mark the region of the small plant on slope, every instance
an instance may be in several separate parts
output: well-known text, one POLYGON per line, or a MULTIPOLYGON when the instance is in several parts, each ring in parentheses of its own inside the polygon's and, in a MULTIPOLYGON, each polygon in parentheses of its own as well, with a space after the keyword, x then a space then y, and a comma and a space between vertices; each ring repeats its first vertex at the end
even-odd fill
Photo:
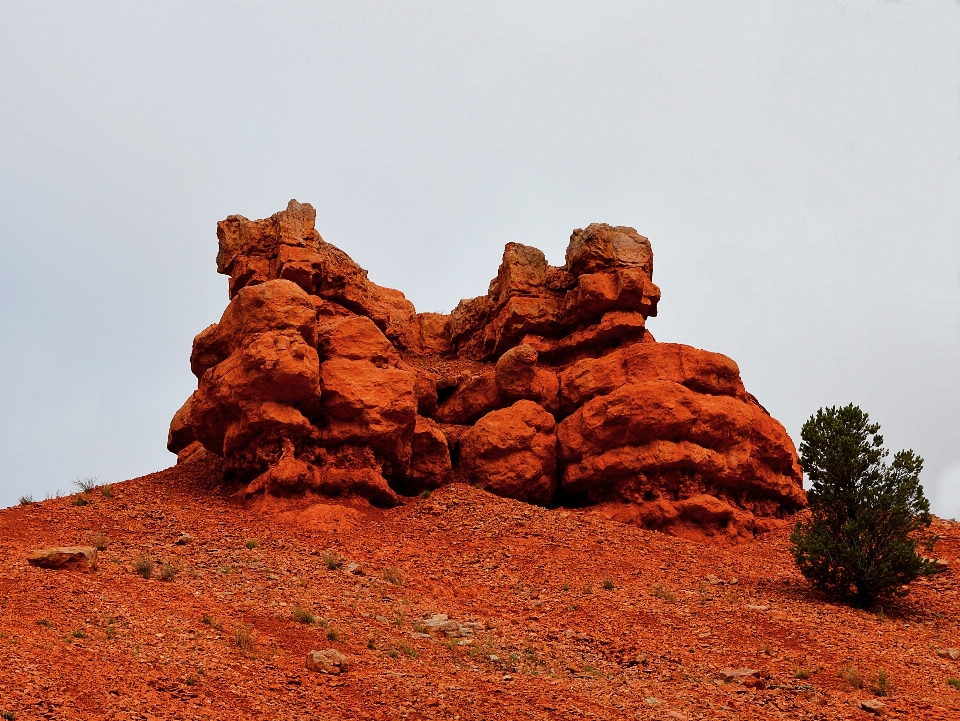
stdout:
POLYGON ((850 665, 843 671, 841 675, 850 685, 853 689, 860 690, 864 687, 865 682, 860 672, 854 666, 850 665))
POLYGON ((657 582, 659 583, 654 584, 651 590, 652 595, 661 599, 669 603, 676 603, 676 596, 664 584, 657 582))
POLYGON ((28 494, 26 495, 20 496, 18 501, 19 505, 23 506, 32 505, 34 501, 32 495, 28 494))
POLYGON ((887 696, 891 694, 892 690, 892 685, 888 675, 883 669, 880 669, 875 676, 874 681, 871 687, 871 691, 878 696, 887 696))
POLYGON ((403 584, 403 579, 400 571, 394 568, 388 568, 390 567, 384 569, 382 574, 383 580, 395 585, 402 586, 403 584))
POLYGON ((821 409, 804 424, 801 431, 800 464, 813 485, 808 494, 811 516, 797 522, 791 537, 793 555, 802 574, 816 586, 831 596, 864 608, 885 597, 903 594, 902 587, 921 575, 933 572, 933 564, 917 553, 918 542, 931 550, 937 538, 923 531, 931 524, 929 505, 919 481, 923 460, 911 450, 898 452, 889 466, 882 460, 889 454, 883 447, 878 424, 871 424, 867 414, 852 404, 844 407, 821 409))
POLYGON ((82 479, 77 479, 72 483, 79 488, 82 493, 87 493, 98 487, 98 477, 93 477, 89 476, 82 479))
POLYGON ((101 530, 91 538, 91 544, 99 551, 103 551, 107 548, 109 541, 108 537, 101 530))
POLYGON ((245 653, 249 654, 254 651, 254 645, 249 628, 237 625, 234 630, 234 640, 236 645, 245 653))
POLYGON ((314 614, 308 610, 300 608, 293 608, 291 615, 294 621, 305 624, 311 624, 314 622, 315 618, 314 614))
POLYGON ((133 563, 136 573, 148 580, 152 575, 154 568, 154 564, 148 557, 144 557, 133 563))

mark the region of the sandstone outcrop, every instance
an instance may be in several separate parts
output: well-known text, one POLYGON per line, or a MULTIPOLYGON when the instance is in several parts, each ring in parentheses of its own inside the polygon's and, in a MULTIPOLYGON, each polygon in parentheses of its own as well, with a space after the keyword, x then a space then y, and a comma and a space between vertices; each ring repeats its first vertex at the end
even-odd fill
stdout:
POLYGON ((572 233, 563 268, 550 266, 539 249, 508 242, 501 265, 485 296, 461 301, 451 314, 418 313, 401 292, 377 286, 347 255, 318 236, 313 207, 292 200, 286 210, 258 222, 234 215, 218 224, 218 271, 229 276, 230 302, 220 321, 196 336, 190 362, 199 386, 172 420, 167 447, 186 463, 200 448, 222 457, 225 474, 241 484, 243 493, 357 495, 387 507, 404 497, 457 480, 470 482, 497 494, 537 504, 594 504, 613 518, 675 532, 747 537, 773 527, 805 503, 795 448, 781 425, 744 389, 736 363, 724 356, 677 344, 656 342, 645 325, 656 312, 661 293, 652 280, 653 255, 649 241, 630 228, 596 224, 572 233))
POLYGON ((47 569, 62 570, 87 571, 92 572, 97 569, 97 564, 98 553, 96 548, 88 546, 77 546, 73 547, 58 547, 39 549, 30 552, 27 557, 27 561, 30 566, 47 569))

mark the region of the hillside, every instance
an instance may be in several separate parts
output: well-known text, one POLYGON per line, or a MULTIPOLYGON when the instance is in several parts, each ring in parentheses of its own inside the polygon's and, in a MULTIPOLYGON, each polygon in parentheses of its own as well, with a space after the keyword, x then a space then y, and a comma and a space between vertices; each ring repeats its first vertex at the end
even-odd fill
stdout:
MULTIPOLYGON (((960 718, 960 694, 946 680, 960 675, 959 662, 937 656, 936 649, 960 645, 956 575, 953 569, 916 583, 908 597, 879 615, 827 603, 812 591, 791 565, 785 528, 735 546, 705 545, 609 520, 596 509, 544 509, 456 483, 384 511, 359 500, 336 504, 318 497, 237 499, 217 484, 221 472, 209 458, 115 485, 109 498, 97 489, 83 495, 88 505, 74 505, 79 495, 0 510, 3 541, 0 566, 0 708, 22 719, 694 719, 869 718, 858 703, 874 697, 869 688, 883 669, 893 690, 882 700, 890 716, 918 719, 960 718), (31 549, 88 543, 100 530, 107 537, 96 574, 29 567, 25 558, 31 549), (335 647, 348 657, 348 671, 336 677, 305 668, 307 652, 335 647), (445 614, 466 637, 424 633, 432 615, 445 614), (757 670, 760 677, 724 683, 721 670, 744 667, 757 670), (132 565, 145 556, 157 564, 150 580, 137 575, 132 565), (293 620, 295 608, 316 615, 310 625, 293 620), (176 571, 173 580, 160 580, 165 562, 176 571), (863 689, 853 688, 851 668, 864 679, 863 689), (250 634, 246 650, 237 645, 237 632, 250 634)), ((954 563, 960 553, 960 526, 937 520, 937 556, 954 563)))

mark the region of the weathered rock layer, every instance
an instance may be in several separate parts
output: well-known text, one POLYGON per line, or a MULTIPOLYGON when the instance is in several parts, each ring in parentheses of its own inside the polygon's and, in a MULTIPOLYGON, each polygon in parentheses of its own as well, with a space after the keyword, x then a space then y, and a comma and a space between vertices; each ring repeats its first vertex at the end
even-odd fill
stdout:
POLYGON ((317 234, 313 207, 291 201, 287 209, 261 221, 232 216, 218 224, 218 271, 229 276, 230 302, 220 321, 196 336, 190 362, 199 386, 172 420, 167 447, 186 461, 202 448, 223 458, 226 475, 244 483, 244 492, 354 494, 386 507, 403 497, 456 480, 471 482, 496 494, 538 504, 595 504, 616 518, 678 533, 719 534, 732 539, 768 530, 805 503, 795 448, 782 426, 744 389, 736 363, 724 356, 682 345, 655 342, 645 323, 656 311, 661 291, 652 283, 653 256, 649 241, 630 228, 595 224, 572 233, 564 267, 551 267, 540 250, 516 243, 507 244, 500 268, 486 295, 462 301, 450 315, 418 312, 402 293, 373 284, 363 269, 317 234))

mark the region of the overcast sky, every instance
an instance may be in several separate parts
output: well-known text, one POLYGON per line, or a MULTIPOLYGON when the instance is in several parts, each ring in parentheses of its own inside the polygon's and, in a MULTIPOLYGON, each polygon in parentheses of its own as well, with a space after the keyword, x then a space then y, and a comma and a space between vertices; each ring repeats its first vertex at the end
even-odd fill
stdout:
POLYGON ((87 475, 114 482, 161 469, 176 460, 164 449, 169 419, 197 385, 188 364, 193 335, 219 318, 228 300, 226 278, 215 273, 216 222, 232 213, 265 218, 294 198, 316 206, 318 231, 369 270, 373 281, 403 290, 421 311, 450 311, 461 298, 484 294, 507 241, 535 245, 560 265, 571 230, 597 221, 632 226, 652 241, 663 302, 649 326, 657 338, 722 352, 738 361, 745 383, 799 443, 799 426, 820 406, 856 402, 881 424, 890 450, 911 447, 927 460, 922 479, 938 515, 960 517, 960 3, 944 2, 784 2, 390 3, 0 2, 0 507, 28 493, 39 499, 87 475))

